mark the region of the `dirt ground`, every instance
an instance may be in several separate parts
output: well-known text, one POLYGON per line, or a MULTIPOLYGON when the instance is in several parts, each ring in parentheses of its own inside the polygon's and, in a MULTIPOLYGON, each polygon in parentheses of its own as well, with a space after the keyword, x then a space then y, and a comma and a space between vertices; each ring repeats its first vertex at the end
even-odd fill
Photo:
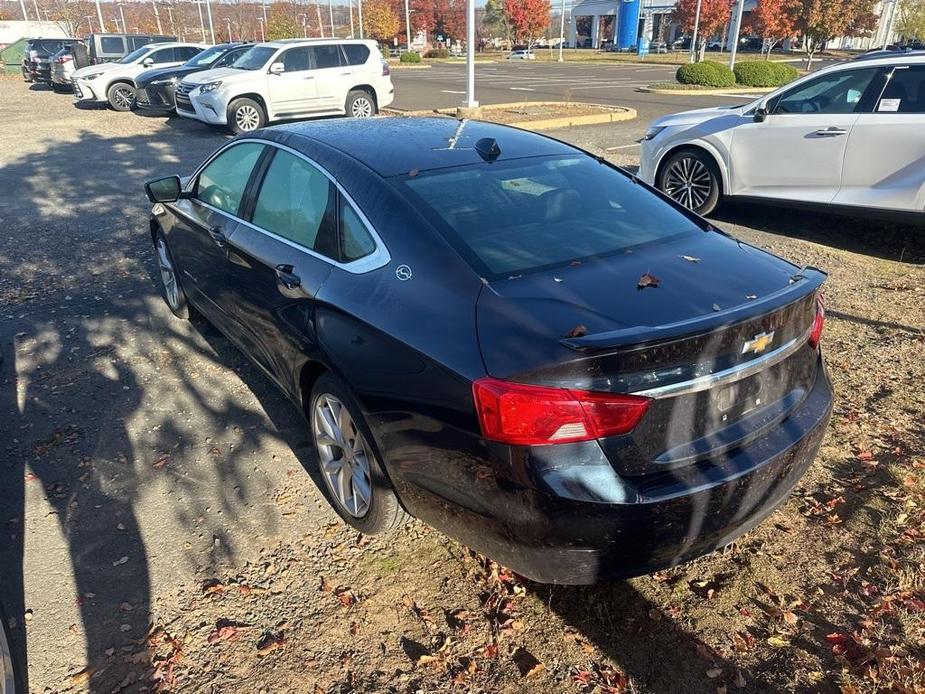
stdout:
MULTIPOLYGON (((787 503, 767 521, 724 551, 660 574, 596 587, 551 587, 526 582, 417 521, 387 536, 362 537, 337 520, 312 482, 313 457, 303 422, 254 368, 208 325, 175 321, 158 296, 141 182, 160 174, 186 172, 223 141, 224 135, 195 123, 75 108, 69 98, 4 78, 0 82, 0 551, 0 599, 21 659, 28 645, 29 689, 36 692, 584 692, 924 692, 925 677, 925 229, 821 214, 732 204, 713 221, 744 240, 829 272, 824 350, 836 392, 835 414, 819 458, 787 503)), ((575 129, 556 135, 592 147, 595 130, 575 129)), ((625 152, 618 163, 636 164, 625 152)))

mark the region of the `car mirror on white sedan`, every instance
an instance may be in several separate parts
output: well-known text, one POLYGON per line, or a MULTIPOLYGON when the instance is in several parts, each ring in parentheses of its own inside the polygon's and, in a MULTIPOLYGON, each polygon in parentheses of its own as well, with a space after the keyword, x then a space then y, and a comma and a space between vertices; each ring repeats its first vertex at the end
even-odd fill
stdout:
POLYGON ((754 114, 754 122, 764 122, 769 114, 767 107, 767 103, 763 101, 756 107, 754 114))
POLYGON ((149 57, 145 58, 142 62, 143 67, 150 67, 155 64, 153 58, 149 57))
POLYGON ((271 64, 269 68, 269 74, 282 74, 285 70, 285 65, 281 62, 276 62, 271 64))

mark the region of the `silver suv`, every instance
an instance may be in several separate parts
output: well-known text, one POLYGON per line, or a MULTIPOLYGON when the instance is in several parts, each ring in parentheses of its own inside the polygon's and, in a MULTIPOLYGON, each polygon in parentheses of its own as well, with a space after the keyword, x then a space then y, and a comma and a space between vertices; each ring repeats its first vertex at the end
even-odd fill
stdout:
POLYGON ((306 39, 287 39, 255 45, 230 67, 199 72, 183 80, 176 90, 177 114, 213 125, 227 125, 235 133, 248 132, 261 127, 270 121, 327 115, 349 115, 355 117, 369 117, 393 101, 394 91, 387 63, 383 60, 377 42, 367 40, 306 39))

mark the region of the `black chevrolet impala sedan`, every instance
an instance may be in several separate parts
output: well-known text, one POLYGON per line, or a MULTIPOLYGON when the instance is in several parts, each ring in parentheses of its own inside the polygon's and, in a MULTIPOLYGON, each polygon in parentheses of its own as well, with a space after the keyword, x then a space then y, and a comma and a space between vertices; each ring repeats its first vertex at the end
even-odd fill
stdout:
POLYGON ((344 520, 367 534, 387 530, 413 515, 533 580, 582 584, 658 570, 722 547, 769 515, 796 485, 819 449, 831 410, 832 392, 819 349, 824 317, 820 291, 825 275, 734 239, 600 158, 553 139, 494 124, 438 118, 391 118, 316 122, 265 129, 228 142, 186 178, 170 177, 149 182, 145 189, 154 206, 150 224, 166 301, 175 315, 185 318, 195 309, 227 335, 304 413, 312 433, 325 495, 344 520))

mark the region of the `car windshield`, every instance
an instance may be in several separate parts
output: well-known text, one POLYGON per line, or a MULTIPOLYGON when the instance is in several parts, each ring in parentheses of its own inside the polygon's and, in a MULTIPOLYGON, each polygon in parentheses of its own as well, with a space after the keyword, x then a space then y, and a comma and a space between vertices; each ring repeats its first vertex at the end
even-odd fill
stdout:
POLYGON ((226 47, 214 46, 203 51, 197 54, 184 63, 184 67, 199 67, 209 65, 220 57, 227 49, 226 47))
POLYGON ((151 50, 151 46, 144 46, 129 53, 116 62, 122 64, 129 64, 135 61, 151 50))
POLYGON ((449 241, 483 277, 490 280, 571 263, 584 259, 623 252, 636 246, 659 241, 698 229, 692 220, 619 171, 585 154, 562 157, 539 157, 425 172, 402 179, 421 204, 432 209, 444 224, 438 225, 449 241))
POLYGON ((276 52, 276 48, 264 46, 255 46, 239 57, 230 67, 243 70, 257 70, 263 67, 266 63, 276 52))

